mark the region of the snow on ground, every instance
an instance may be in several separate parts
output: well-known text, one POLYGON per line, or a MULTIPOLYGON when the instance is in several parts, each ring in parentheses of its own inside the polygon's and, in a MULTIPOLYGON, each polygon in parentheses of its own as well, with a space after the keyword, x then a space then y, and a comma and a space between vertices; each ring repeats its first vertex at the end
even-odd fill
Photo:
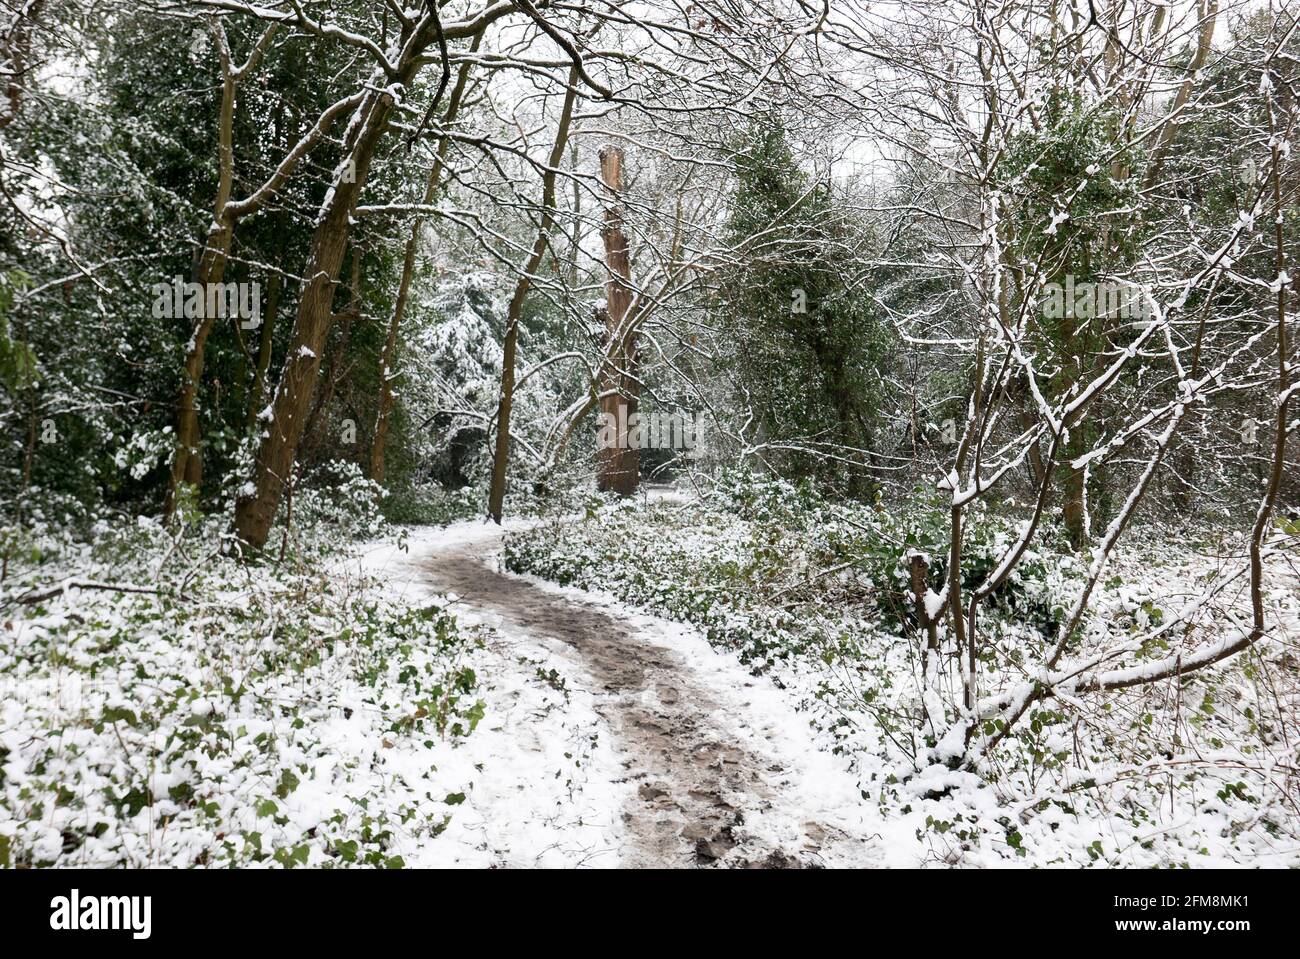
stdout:
MULTIPOLYGON (((881 612, 833 582, 792 614, 768 603, 735 570, 764 583, 770 597, 807 584, 835 553, 803 534, 783 537, 779 558, 761 550, 789 517, 749 521, 724 508, 702 517, 689 512, 650 512, 620 504, 593 518, 508 538, 509 566, 589 589, 607 587, 615 596, 706 627, 727 661, 730 649, 743 649, 760 685, 796 711, 783 724, 790 731, 817 724, 810 740, 852 767, 867 807, 889 824, 879 826, 883 865, 1142 867, 1296 864, 1300 853, 1295 827, 1295 639, 1297 631, 1294 567, 1278 566, 1279 579, 1266 598, 1277 633, 1250 654, 1192 679, 1113 695, 1030 716, 987 775, 914 763, 905 730, 890 727, 899 710, 909 709, 907 641, 882 624, 881 612)), ((1088 640, 1096 647, 1119 646, 1231 575, 1227 552, 1195 549, 1149 528, 1099 588, 1088 640)), ((1009 654, 1034 647, 1025 609, 1067 609, 1074 599, 1064 570, 1068 557, 1049 556, 1034 567, 1012 616, 985 618, 985 629, 1011 663, 987 674, 991 681, 1013 682, 1021 672, 1009 654)), ((1225 594, 1198 619, 1192 646, 1234 614, 1242 596, 1225 594)), ((870 587, 894 570, 888 562, 871 572, 870 587)), ((819 521, 807 525, 821 536, 830 524, 819 521)), ((626 610, 607 598, 601 607, 626 610)))
MULTIPOLYGON (((747 811, 746 832, 761 836, 766 843, 785 848, 800 848, 807 822, 854 837, 871 838, 872 842, 826 845, 816 857, 826 866, 881 866, 887 848, 899 845, 889 841, 890 828, 864 800, 856 777, 849 772, 847 761, 828 752, 834 742, 813 728, 807 715, 796 711, 791 694, 775 687, 767 678, 755 678, 733 652, 717 650, 699 632, 686 625, 644 614, 609 595, 562 586, 531 576, 518 577, 578 604, 593 604, 625 622, 649 643, 659 644, 678 656, 694 681, 706 688, 718 705, 708 718, 731 735, 733 745, 764 758, 769 766, 783 770, 773 783, 778 787, 768 801, 747 811)), ((899 834, 896 838, 914 846, 916 837, 899 834)))
MULTIPOLYGON (((485 718, 473 735, 441 759, 450 779, 466 782, 465 797, 444 834, 408 862, 412 866, 618 866, 624 838, 620 812, 634 787, 618 780, 622 772, 613 753, 611 734, 594 710, 590 682, 584 682, 581 666, 563 645, 504 630, 498 616, 463 606, 452 594, 452 610, 460 624, 491 629, 484 648, 473 661, 486 705, 485 718)), ((369 547, 358 559, 363 569, 384 579, 390 597, 418 604, 435 595, 418 563, 428 552, 483 535, 481 522, 465 522, 441 529, 412 529, 406 551, 391 543, 369 547)))
MULTIPOLYGON (((476 777, 470 769, 458 770, 473 781, 464 804, 427 859, 411 865, 450 863, 476 865, 488 863, 611 866, 629 863, 632 851, 621 822, 623 810, 634 798, 622 761, 617 733, 595 708, 612 696, 599 690, 573 647, 509 627, 498 614, 452 602, 460 623, 490 627, 496 632, 478 665, 487 719, 459 751, 481 766, 476 777), (567 703, 537 679, 552 668, 564 678, 567 703)), ((642 614, 608 596, 560 586, 530 577, 517 577, 577 605, 593 605, 623 622, 643 641, 667 649, 716 705, 708 717, 736 748, 758 757, 771 774, 771 795, 744 805, 744 833, 774 848, 807 850, 810 828, 819 839, 807 860, 826 866, 883 865, 888 850, 917 849, 911 825, 885 823, 863 797, 845 759, 827 751, 834 744, 795 710, 791 695, 750 674, 733 653, 715 650, 702 635, 685 625, 642 614)), ((379 546, 363 553, 362 566, 386 579, 393 594, 423 600, 431 591, 419 568, 421 559, 435 551, 471 544, 494 569, 500 530, 468 521, 440 530, 412 530, 406 554, 394 546, 379 546)), ((893 858, 896 864, 916 865, 916 852, 893 858)))
POLYGON ((433 843, 457 805, 461 784, 439 768, 478 719, 474 685, 462 658, 479 654, 471 638, 456 632, 435 602, 415 608, 377 602, 372 584, 303 566, 243 566, 214 554, 164 570, 162 560, 175 545, 157 523, 141 521, 138 527, 102 533, 92 546, 48 544, 48 563, 15 570, 0 619, 0 866, 170 867, 398 865, 433 843), (101 589, 75 585, 115 579, 155 586, 101 589))

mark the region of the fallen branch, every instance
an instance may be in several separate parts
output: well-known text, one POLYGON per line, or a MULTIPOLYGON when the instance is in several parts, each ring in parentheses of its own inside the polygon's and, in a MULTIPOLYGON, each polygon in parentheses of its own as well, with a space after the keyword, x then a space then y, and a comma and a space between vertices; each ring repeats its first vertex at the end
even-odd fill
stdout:
POLYGON ((38 603, 65 593, 72 589, 86 589, 129 593, 163 595, 166 591, 160 589, 126 584, 107 583, 70 577, 54 587, 40 592, 29 592, 12 598, 6 603, 4 608, 15 604, 30 605, 38 603))

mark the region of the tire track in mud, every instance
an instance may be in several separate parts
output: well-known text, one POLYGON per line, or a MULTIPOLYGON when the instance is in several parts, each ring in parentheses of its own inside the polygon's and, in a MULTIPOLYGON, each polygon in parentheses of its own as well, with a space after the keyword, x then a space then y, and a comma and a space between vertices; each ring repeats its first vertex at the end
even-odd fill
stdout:
POLYGON ((784 768, 778 761, 743 748, 715 719, 721 706, 674 652, 652 642, 606 612, 542 588, 522 578, 498 572, 485 564, 485 556, 499 544, 499 534, 492 532, 482 538, 437 549, 418 560, 421 570, 439 590, 453 592, 472 608, 500 617, 506 627, 536 637, 548 637, 570 647, 597 685, 599 714, 609 723, 627 780, 638 787, 622 817, 635 848, 624 853, 625 865, 651 867, 675 866, 796 867, 818 865, 821 843, 841 837, 835 828, 811 822, 804 824, 804 841, 796 849, 776 847, 745 830, 745 814, 769 804, 784 768))

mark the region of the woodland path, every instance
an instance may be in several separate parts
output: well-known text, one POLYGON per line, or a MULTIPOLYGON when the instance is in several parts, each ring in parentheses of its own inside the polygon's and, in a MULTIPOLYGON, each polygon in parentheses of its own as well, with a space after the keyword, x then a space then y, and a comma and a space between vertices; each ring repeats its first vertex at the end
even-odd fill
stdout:
POLYGON ((754 717, 746 715, 755 686, 771 684, 748 675, 738 663, 725 670, 697 670, 641 616, 624 617, 593 596, 498 571, 494 556, 502 541, 499 528, 484 525, 467 537, 455 537, 411 557, 429 587, 456 595, 458 608, 506 633, 562 642, 581 665, 582 681, 591 683, 595 711, 607 725, 625 780, 636 787, 619 816, 627 832, 627 846, 619 857, 627 866, 815 867, 825 865, 870 865, 878 859, 878 835, 867 834, 871 823, 853 777, 828 756, 810 757, 806 718, 793 711, 773 717, 770 697, 754 717), (808 795, 838 803, 821 819, 808 795))

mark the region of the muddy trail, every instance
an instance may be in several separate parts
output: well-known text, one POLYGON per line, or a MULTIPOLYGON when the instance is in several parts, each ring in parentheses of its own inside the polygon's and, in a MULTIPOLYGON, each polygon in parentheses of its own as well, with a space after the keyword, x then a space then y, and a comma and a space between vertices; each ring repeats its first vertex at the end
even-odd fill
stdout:
POLYGON ((450 544, 420 558, 420 568, 435 588, 455 593, 463 604, 499 617, 507 628, 567 644, 585 668, 599 693, 597 711, 610 726, 627 780, 637 787, 622 817, 634 847, 625 856, 627 865, 650 867, 726 866, 730 867, 795 868, 819 866, 823 843, 847 839, 838 829, 814 822, 803 823, 801 840, 788 846, 769 843, 746 829, 746 817, 769 806, 787 771, 775 756, 763 756, 727 730, 725 714, 707 687, 696 681, 680 657, 597 607, 487 566, 486 558, 499 544, 499 534, 487 533, 473 542, 450 544))

